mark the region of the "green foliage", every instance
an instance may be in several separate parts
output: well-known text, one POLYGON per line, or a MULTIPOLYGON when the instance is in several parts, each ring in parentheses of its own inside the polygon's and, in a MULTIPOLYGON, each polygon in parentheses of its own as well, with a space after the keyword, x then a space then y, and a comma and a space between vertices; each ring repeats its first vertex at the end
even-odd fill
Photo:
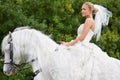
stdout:
MULTIPOLYGON (((78 28, 80 24, 84 22, 84 18, 82 18, 81 13, 81 7, 84 2, 89 1, 93 2, 94 3, 102 5, 106 7, 111 11, 112 11, 113 16, 114 17, 110 18, 110 22, 109 25, 102 29, 102 35, 99 41, 97 43, 93 38, 92 42, 94 42, 99 46, 103 49, 102 50, 106 51, 110 57, 111 56, 120 59, 120 44, 119 46, 120 40, 120 31, 120 17, 119 12, 120 14, 120 7, 119 9, 120 4, 120 0, 112 1, 114 0, 106 0, 108 1, 102 0, 0 0, 0 43, 5 35, 8 34, 9 31, 13 31, 16 27, 25 26, 29 26, 36 29, 41 31, 51 36, 56 41, 69 41, 75 38, 77 29, 78 28)), ((32 72, 30 68, 30 71, 29 69, 16 74, 10 77, 5 76, 2 71, 2 67, 3 67, 2 63, 0 63, 0 80, 27 80, 29 79, 32 72)), ((1 59, 1 55, 0 53, 0 57, 1 59)))
POLYGON ((98 44, 102 49, 103 50, 107 52, 109 56, 110 56, 120 59, 120 52, 119 54, 120 50, 120 44, 119 46, 120 41, 120 37, 119 34, 115 31, 107 31, 107 32, 103 34, 101 39, 100 40, 99 44, 98 44))

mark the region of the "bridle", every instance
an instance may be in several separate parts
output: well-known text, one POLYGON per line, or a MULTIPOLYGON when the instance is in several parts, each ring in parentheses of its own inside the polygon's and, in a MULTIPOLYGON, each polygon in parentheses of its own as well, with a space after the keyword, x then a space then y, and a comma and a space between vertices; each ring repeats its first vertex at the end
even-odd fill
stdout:
POLYGON ((3 63, 6 64, 14 64, 13 61, 13 47, 12 36, 10 34, 8 42, 9 46, 10 58, 10 62, 8 63, 3 63))
MULTIPOLYGON (((27 64, 31 63, 39 59, 35 58, 37 59, 33 59, 25 63, 19 64, 15 64, 13 61, 13 45, 11 31, 9 34, 8 42, 9 46, 9 50, 10 54, 9 52, 10 56, 10 62, 7 62, 3 64, 8 64, 12 67, 9 69, 15 71, 12 69, 16 69, 17 71, 21 71, 29 68, 31 67, 24 68, 23 70, 23 67, 27 64)), ((37 76, 41 71, 42 73, 42 69, 41 68, 37 70, 36 70, 31 77, 31 79, 29 80, 33 80, 35 76, 37 76)))

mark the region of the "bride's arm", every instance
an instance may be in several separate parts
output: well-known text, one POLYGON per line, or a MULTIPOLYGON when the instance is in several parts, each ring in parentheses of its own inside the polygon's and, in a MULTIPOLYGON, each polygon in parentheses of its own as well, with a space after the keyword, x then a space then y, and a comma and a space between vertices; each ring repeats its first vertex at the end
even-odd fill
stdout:
POLYGON ((90 29, 90 28, 92 25, 92 23, 90 19, 87 19, 85 22, 83 31, 82 31, 81 35, 77 36, 76 39, 72 40, 74 41, 68 42, 63 42, 62 44, 66 46, 71 46, 75 44, 80 41, 80 42, 84 40, 87 34, 90 29))

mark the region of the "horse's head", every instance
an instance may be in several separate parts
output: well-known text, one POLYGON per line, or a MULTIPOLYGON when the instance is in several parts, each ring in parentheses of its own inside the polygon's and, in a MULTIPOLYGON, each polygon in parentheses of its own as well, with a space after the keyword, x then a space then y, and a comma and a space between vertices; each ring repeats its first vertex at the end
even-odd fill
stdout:
POLYGON ((35 43, 36 41, 34 41, 34 39, 36 40, 37 39, 33 38, 35 36, 30 36, 34 33, 31 32, 33 31, 29 29, 24 27, 19 27, 21 28, 17 28, 13 33, 10 33, 6 36, 4 38, 2 42, 2 52, 4 56, 4 63, 3 70, 5 74, 9 76, 18 71, 19 70, 20 72, 22 68, 23 70, 24 65, 28 64, 32 64, 36 59, 37 61, 37 57, 36 54, 32 54, 34 53, 38 53, 37 52, 39 49, 39 47, 36 47, 36 43, 35 43), (33 39, 33 41, 33 42, 30 41, 30 39, 33 39))
POLYGON ((2 46, 2 52, 4 56, 4 65, 3 70, 5 74, 9 76, 16 72, 17 68, 17 67, 13 60, 13 49, 12 36, 10 32, 9 35, 8 35, 3 39, 2 46))
MULTIPOLYGON (((9 76, 18 71, 19 69, 20 71, 25 64, 30 64, 32 66, 33 70, 33 72, 35 73, 34 77, 35 76, 37 71, 37 74, 42 71, 41 70, 42 67, 45 71, 48 70, 48 63, 50 63, 50 60, 52 55, 51 55, 58 45, 52 40, 47 36, 41 33, 41 32, 34 29, 18 28, 17 30, 13 31, 14 32, 9 34, 3 39, 2 44, 2 51, 4 55, 4 63, 3 70, 5 74, 9 76)), ((39 78, 40 80, 40 77, 39 78)))

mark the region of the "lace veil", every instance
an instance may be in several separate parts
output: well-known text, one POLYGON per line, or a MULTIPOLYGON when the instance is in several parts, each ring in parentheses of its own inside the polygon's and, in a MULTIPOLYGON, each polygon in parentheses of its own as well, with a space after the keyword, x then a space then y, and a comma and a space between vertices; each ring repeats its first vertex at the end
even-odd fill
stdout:
POLYGON ((112 13, 109 11, 104 7, 100 5, 96 5, 95 3, 94 7, 98 9, 98 11, 95 15, 95 32, 96 40, 99 40, 101 33, 102 26, 104 26, 108 25, 109 21, 109 18, 112 17, 112 13))

